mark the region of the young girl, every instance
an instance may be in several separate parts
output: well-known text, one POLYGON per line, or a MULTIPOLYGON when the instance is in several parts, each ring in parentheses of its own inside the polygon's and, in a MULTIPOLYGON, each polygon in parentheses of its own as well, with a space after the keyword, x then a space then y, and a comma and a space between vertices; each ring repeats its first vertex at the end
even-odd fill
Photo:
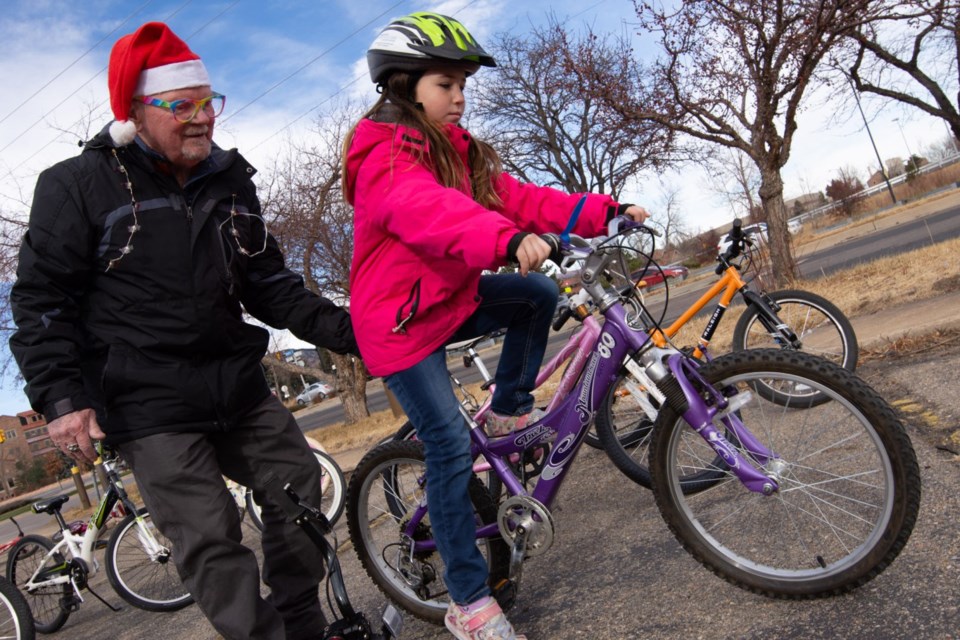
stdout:
MULTIPOLYGON (((531 422, 532 393, 559 293, 553 281, 535 271, 550 254, 550 247, 535 233, 562 231, 580 196, 519 182, 503 172, 496 152, 458 125, 465 108, 464 89, 467 77, 482 67, 496 65, 458 20, 422 11, 393 21, 380 33, 366 54, 371 75, 381 97, 347 137, 343 173, 344 196, 354 207, 354 253, 351 271, 351 315, 360 350, 371 375, 381 376, 402 405, 424 445, 431 524, 446 571, 444 577, 452 600, 445 624, 458 640, 520 640, 489 591, 485 561, 475 543, 473 509, 467 489, 472 470, 469 438, 447 372, 444 345, 507 327, 487 428, 491 435, 504 435, 531 422), (519 263, 520 274, 482 275, 483 270, 495 270, 511 261, 519 263)), ((589 195, 573 231, 586 237, 602 233, 608 220, 619 212, 641 221, 648 216, 641 207, 618 204, 605 195, 589 195)))

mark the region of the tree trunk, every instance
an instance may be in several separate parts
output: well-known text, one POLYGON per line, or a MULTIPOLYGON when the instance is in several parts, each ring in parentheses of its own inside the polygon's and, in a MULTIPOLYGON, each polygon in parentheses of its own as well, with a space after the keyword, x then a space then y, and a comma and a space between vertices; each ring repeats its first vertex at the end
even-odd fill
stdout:
POLYGON ((792 239, 787 228, 786 215, 786 210, 783 199, 783 186, 782 177, 777 169, 761 169, 761 185, 759 191, 760 199, 766 215, 768 228, 768 244, 772 265, 774 282, 779 289, 789 285, 799 277, 799 272, 792 250, 792 239))
POLYGON ((331 357, 336 368, 336 381, 340 399, 343 406, 345 416, 344 420, 346 424, 353 424, 370 415, 366 398, 367 373, 362 361, 354 356, 336 354, 331 352, 331 357))

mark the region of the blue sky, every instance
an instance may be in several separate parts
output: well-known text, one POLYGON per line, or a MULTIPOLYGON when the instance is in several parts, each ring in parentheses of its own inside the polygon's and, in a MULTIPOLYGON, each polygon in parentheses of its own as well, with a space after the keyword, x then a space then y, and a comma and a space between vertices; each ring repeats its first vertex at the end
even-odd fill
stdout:
MULTIPOLYGON (((417 10, 432 10, 458 17, 482 43, 499 31, 529 32, 531 26, 545 23, 550 16, 578 27, 588 24, 598 31, 620 31, 635 18, 630 0, 451 0, 436 2, 401 0, 107 0, 7 0, 0 15, 0 38, 5 43, 0 72, 6 90, 0 96, 0 210, 14 213, 27 211, 37 173, 48 165, 78 152, 77 139, 93 134, 111 119, 107 99, 105 66, 113 41, 150 20, 166 21, 204 59, 216 89, 228 96, 226 110, 217 123, 216 141, 223 147, 238 147, 256 167, 267 168, 285 140, 305 132, 319 108, 340 96, 370 100, 373 95, 363 55, 372 38, 390 19, 417 10)), ((863 172, 874 157, 860 120, 835 121, 830 108, 812 107, 802 117, 792 159, 784 173, 786 198, 823 188, 841 166, 851 165, 863 172)), ((681 187, 681 201, 690 227, 706 229, 730 221, 734 213, 714 197, 690 186, 704 183, 700 168, 693 167, 661 176, 650 176, 630 199, 655 209, 666 184, 681 187)), ((946 137, 943 123, 887 109, 870 124, 883 157, 906 156, 908 144, 914 153, 946 137)), ((24 395, 8 376, 0 389, 0 414, 12 415, 28 408, 24 395)))

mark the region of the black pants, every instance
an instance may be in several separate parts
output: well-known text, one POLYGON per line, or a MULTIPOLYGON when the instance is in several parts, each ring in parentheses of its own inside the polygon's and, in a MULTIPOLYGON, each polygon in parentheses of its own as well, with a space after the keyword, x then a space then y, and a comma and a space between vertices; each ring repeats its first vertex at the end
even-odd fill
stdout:
POLYGON ((272 472, 282 483, 290 482, 302 498, 320 506, 320 469, 292 415, 272 396, 227 433, 161 433, 117 446, 132 469, 144 503, 160 531, 172 541, 172 555, 182 580, 214 628, 226 639, 299 639, 319 636, 325 624, 318 597, 318 585, 324 570, 317 548, 297 525, 285 522, 283 511, 272 504, 262 485, 265 473, 272 472), (243 544, 237 504, 227 490, 222 475, 252 489, 263 510, 263 581, 272 589, 267 601, 260 597, 260 577, 255 554, 243 544))

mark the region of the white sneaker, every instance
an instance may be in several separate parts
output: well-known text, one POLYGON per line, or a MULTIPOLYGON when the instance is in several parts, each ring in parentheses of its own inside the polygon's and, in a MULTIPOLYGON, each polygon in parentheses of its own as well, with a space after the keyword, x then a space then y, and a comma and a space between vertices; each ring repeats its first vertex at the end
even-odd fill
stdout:
POLYGON ((450 603, 445 618, 445 627, 459 640, 527 640, 525 635, 517 635, 512 626, 505 616, 496 600, 488 596, 488 602, 476 611, 467 614, 458 604, 450 603))

